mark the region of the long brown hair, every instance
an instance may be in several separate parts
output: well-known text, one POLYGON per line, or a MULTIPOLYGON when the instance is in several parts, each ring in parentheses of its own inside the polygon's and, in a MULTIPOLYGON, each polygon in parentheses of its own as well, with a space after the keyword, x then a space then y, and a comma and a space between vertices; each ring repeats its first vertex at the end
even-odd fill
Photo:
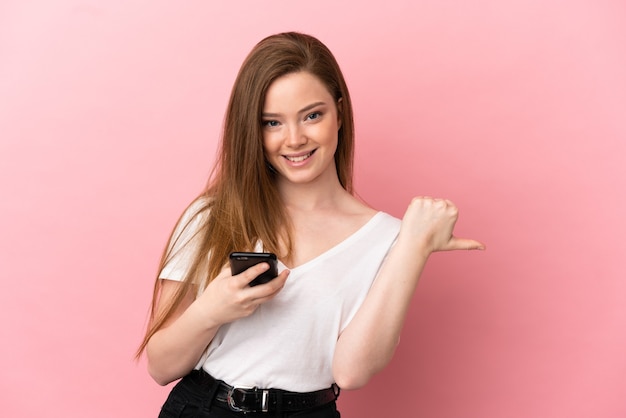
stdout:
POLYGON ((340 126, 335 161, 338 177, 343 188, 352 193, 352 182, 354 139, 354 127, 352 106, 346 83, 338 64, 331 52, 322 42, 312 36, 294 32, 288 32, 269 36, 258 43, 245 59, 234 83, 225 117, 222 138, 215 165, 206 188, 187 212, 186 220, 179 220, 177 227, 170 237, 170 245, 164 251, 159 268, 160 272, 176 254, 175 248, 184 247, 179 232, 193 222, 200 223, 194 230, 194 251, 182 284, 168 305, 156 313, 156 309, 162 281, 157 278, 154 289, 149 325, 143 341, 138 350, 138 356, 143 352, 149 340, 173 314, 187 293, 197 286, 203 288, 218 275, 227 262, 229 254, 234 251, 252 250, 258 240, 262 242, 264 249, 286 258, 291 256, 290 223, 278 194, 273 172, 264 158, 261 118, 267 90, 274 80, 287 74, 304 71, 316 76, 321 80, 337 103, 341 99, 340 126))

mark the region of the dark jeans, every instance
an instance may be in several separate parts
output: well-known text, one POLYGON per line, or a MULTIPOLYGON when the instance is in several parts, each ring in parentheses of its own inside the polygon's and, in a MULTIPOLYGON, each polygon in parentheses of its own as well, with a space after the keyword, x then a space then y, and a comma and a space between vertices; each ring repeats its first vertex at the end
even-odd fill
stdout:
POLYGON ((209 391, 206 386, 201 386, 190 376, 186 376, 175 385, 162 408, 158 418, 282 418, 340 418, 340 414, 337 410, 335 401, 322 406, 298 412, 271 412, 245 413, 232 411, 225 403, 215 400, 215 389, 209 391))

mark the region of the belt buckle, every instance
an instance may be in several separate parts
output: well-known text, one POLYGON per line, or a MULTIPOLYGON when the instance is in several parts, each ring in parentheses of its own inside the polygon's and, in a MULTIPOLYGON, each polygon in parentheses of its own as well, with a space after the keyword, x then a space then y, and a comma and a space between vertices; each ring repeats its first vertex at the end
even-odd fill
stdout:
POLYGON ((227 402, 229 407, 232 411, 244 413, 253 412, 268 412, 269 408, 269 390, 260 390, 257 388, 247 389, 235 387, 231 387, 227 394, 227 402), (254 407, 243 405, 250 390, 254 395, 254 407), (259 405, 258 398, 259 392, 261 395, 261 400, 259 405), (255 408, 258 404, 260 409, 255 408))

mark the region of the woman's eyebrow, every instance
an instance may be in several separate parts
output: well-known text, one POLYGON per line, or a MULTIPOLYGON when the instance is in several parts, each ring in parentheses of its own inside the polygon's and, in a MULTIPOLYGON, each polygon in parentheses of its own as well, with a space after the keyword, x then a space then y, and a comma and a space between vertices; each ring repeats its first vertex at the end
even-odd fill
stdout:
MULTIPOLYGON (((325 105, 326 103, 322 101, 318 101, 320 102, 315 102, 306 106, 298 111, 298 114, 306 113, 308 111, 316 107, 321 105, 325 105)), ((277 117, 281 116, 281 114, 277 113, 262 112, 262 117, 266 118, 277 117)))
POLYGON ((308 112, 310 110, 316 107, 321 105, 325 105, 325 102, 319 101, 320 102, 315 102, 303 108, 298 112, 299 114, 308 112))

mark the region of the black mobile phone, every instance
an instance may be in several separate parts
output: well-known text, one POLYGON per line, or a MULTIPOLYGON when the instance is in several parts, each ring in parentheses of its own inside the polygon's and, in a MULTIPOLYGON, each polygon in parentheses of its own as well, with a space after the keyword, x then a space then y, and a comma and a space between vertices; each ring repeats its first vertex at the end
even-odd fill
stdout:
POLYGON ((254 286, 266 283, 272 280, 278 275, 277 258, 275 254, 271 253, 241 252, 234 252, 230 254, 229 259, 231 270, 233 275, 238 275, 252 266, 265 261, 271 267, 249 283, 250 286, 254 286))

